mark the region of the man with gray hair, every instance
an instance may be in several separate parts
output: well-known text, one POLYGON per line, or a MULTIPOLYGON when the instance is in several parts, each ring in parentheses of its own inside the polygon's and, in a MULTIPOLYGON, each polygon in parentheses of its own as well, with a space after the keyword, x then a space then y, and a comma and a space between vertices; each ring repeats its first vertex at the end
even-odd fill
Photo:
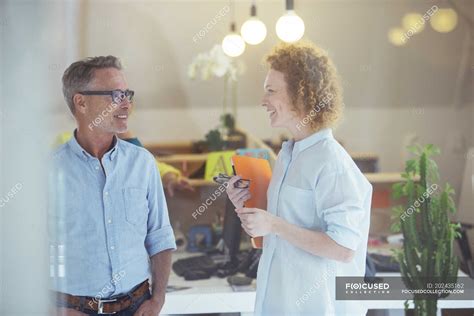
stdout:
POLYGON ((55 304, 60 315, 97 315, 106 314, 144 316, 158 315, 164 303, 165 293, 171 266, 171 251, 176 249, 174 235, 170 223, 162 184, 153 156, 145 149, 119 139, 115 134, 127 132, 128 120, 135 91, 129 90, 119 59, 113 56, 99 56, 85 59, 71 64, 63 75, 63 95, 77 123, 77 127, 72 138, 56 150, 53 156, 51 178, 53 186, 51 212, 50 248, 57 268, 52 273, 55 304), (151 273, 152 291, 148 282, 151 273))

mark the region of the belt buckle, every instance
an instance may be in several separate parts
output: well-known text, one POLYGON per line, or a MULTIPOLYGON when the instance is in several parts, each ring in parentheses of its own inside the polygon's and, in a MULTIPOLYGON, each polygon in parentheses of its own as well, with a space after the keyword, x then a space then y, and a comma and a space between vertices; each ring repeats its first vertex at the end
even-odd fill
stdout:
POLYGON ((103 310, 104 307, 103 304, 105 303, 109 303, 117 301, 117 299, 103 299, 105 300, 99 299, 97 302, 98 310, 98 314, 104 314, 106 315, 115 314, 118 312, 106 313, 103 310))

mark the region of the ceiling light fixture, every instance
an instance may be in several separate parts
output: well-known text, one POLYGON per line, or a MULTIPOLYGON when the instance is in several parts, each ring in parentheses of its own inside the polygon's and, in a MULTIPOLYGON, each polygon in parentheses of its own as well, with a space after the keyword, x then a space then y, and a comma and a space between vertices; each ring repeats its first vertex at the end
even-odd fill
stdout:
POLYGON ((241 28, 241 34, 246 43, 253 45, 256 45, 260 43, 265 39, 267 34, 267 30, 265 24, 261 20, 257 18, 257 12, 255 0, 253 0, 251 8, 251 12, 250 17, 247 21, 245 21, 241 28))
POLYGON ((287 42, 295 42, 302 38, 305 32, 305 28, 304 21, 295 13, 294 8, 294 0, 286 0, 286 13, 277 20, 276 27, 276 32, 278 36, 282 41, 287 42))
POLYGON ((231 32, 225 36, 222 42, 222 48, 225 54, 231 57, 237 57, 241 55, 245 50, 245 46, 246 48, 245 42, 241 36, 236 31, 234 11, 233 2, 231 2, 232 20, 230 28, 231 32))

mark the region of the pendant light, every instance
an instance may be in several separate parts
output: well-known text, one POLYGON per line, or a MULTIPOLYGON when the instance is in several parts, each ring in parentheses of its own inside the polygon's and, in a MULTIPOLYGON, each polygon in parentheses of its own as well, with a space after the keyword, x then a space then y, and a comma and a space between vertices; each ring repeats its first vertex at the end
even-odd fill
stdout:
POLYGON ((225 36, 222 42, 222 48, 225 54, 231 57, 237 57, 241 55, 245 50, 245 42, 241 36, 236 32, 234 13, 233 2, 231 2, 232 20, 230 30, 232 31, 227 35, 225 36))
POLYGON ((222 42, 222 48, 224 52, 224 53, 231 57, 237 57, 241 55, 245 50, 245 42, 239 34, 235 32, 235 24, 233 21, 231 24, 231 33, 225 36, 222 42))
POLYGON ((390 42, 391 43, 396 46, 401 46, 405 45, 407 41, 406 32, 403 28, 399 27, 394 27, 389 30, 387 35, 390 42))
POLYGON ((431 17, 430 22, 431 25, 434 30, 441 33, 447 33, 453 31, 456 27, 458 22, 458 18, 457 14, 455 10, 451 8, 441 8, 431 17))
POLYGON ((304 21, 295 13, 294 8, 294 0, 286 0, 286 13, 277 20, 276 27, 276 32, 278 36, 282 41, 287 42, 295 42, 302 38, 304 34, 305 28, 304 21))
POLYGON ((253 45, 256 45, 262 42, 265 38, 267 34, 267 30, 265 24, 261 20, 257 18, 257 12, 255 0, 252 1, 250 18, 246 21, 244 23, 241 28, 241 34, 246 43, 253 45))
POLYGON ((402 25, 405 31, 406 32, 411 31, 414 35, 423 31, 425 27, 425 23, 422 15, 418 13, 414 12, 410 12, 410 13, 405 14, 402 20, 402 25))

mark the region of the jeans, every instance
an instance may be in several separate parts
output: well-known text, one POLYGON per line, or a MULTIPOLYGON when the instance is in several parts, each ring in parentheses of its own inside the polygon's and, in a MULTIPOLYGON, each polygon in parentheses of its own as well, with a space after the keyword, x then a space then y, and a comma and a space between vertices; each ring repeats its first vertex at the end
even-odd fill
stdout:
MULTIPOLYGON (((136 312, 143 302, 151 298, 151 294, 149 290, 143 295, 143 296, 134 301, 130 307, 117 313, 113 314, 115 316, 133 316, 135 312, 136 312)), ((88 315, 98 316, 105 315, 103 314, 99 314, 85 309, 85 310, 81 312, 84 313, 88 315)), ((65 302, 58 302, 57 305, 59 307, 73 308, 74 307, 70 305, 65 302)))

